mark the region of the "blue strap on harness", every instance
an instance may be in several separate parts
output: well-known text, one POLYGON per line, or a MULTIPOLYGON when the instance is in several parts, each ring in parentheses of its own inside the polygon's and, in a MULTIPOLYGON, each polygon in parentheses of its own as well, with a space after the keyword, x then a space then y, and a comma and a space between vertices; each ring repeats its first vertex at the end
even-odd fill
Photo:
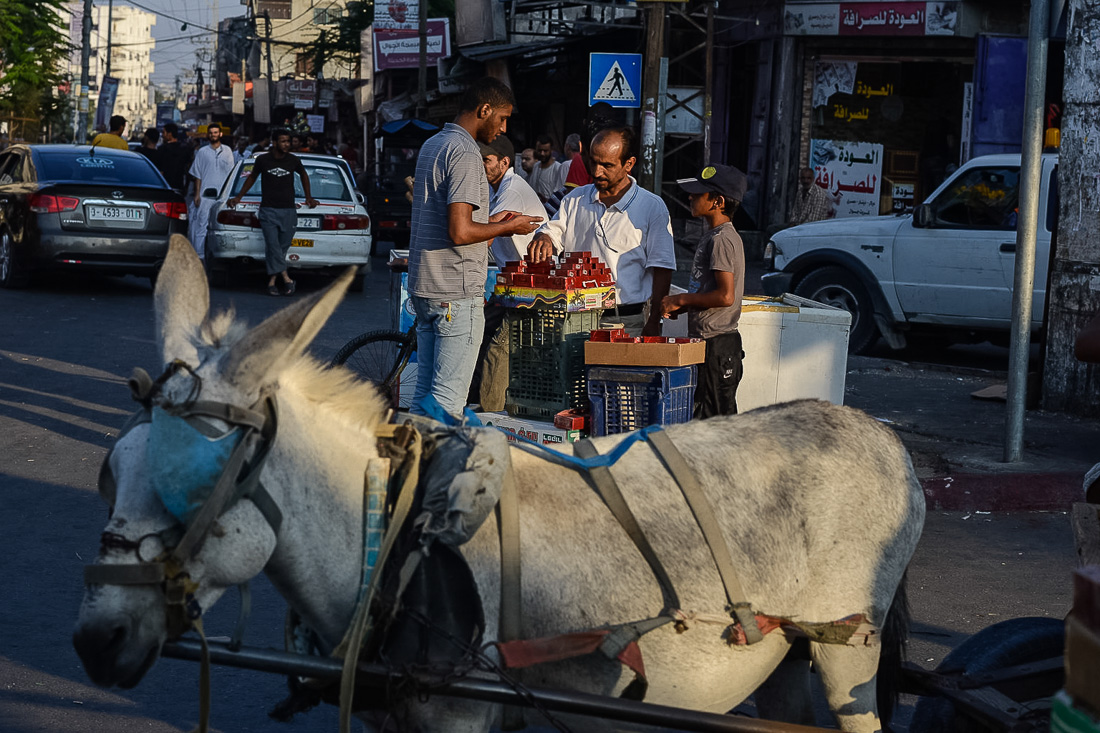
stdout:
POLYGON ((652 425, 630 434, 609 452, 588 458, 582 458, 560 452, 542 445, 530 439, 518 434, 513 434, 499 427, 517 441, 517 446, 537 455, 539 450, 551 460, 575 469, 586 471, 596 467, 609 467, 613 465, 632 447, 634 443, 647 438, 652 433, 662 430, 660 425, 652 425))

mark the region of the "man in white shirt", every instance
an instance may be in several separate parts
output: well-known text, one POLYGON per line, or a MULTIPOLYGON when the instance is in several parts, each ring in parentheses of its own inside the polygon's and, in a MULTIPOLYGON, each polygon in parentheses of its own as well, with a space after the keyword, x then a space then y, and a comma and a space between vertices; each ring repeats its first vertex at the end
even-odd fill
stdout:
POLYGON ((559 189, 564 186, 565 176, 568 169, 552 158, 552 144, 550 138, 545 134, 539 136, 536 140, 535 155, 536 160, 527 177, 527 181, 539 197, 540 201, 544 202, 559 189))
MULTIPOLYGON (((475 373, 468 399, 471 404, 480 404, 483 411, 498 411, 504 409, 509 376, 508 335, 502 327, 506 309, 498 305, 486 305, 484 312, 484 335, 479 355, 479 366, 475 373)), ((515 147, 503 133, 490 144, 481 143, 480 148, 490 189, 490 216, 502 211, 510 211, 541 218, 545 210, 535 192, 512 168, 515 147)), ((517 261, 523 258, 534 235, 533 231, 529 234, 515 234, 495 237, 490 246, 490 253, 497 267, 502 268, 510 261, 517 261)))
MULTIPOLYGON (((490 215, 503 211, 512 211, 536 217, 543 216, 544 209, 535 191, 513 170, 514 148, 510 140, 504 135, 500 135, 489 145, 481 143, 480 147, 490 188, 490 215)), ((529 244, 534 236, 534 232, 525 235, 517 234, 495 238, 489 248, 497 267, 503 268, 507 262, 521 260, 525 255, 529 244)))
POLYGON ((227 146, 221 144, 222 132, 220 125, 213 124, 208 127, 207 136, 209 144, 197 150, 189 173, 195 180, 195 185, 192 210, 189 226, 189 237, 199 257, 203 258, 210 212, 215 198, 202 198, 202 191, 211 188, 220 190, 234 166, 234 154, 227 146))
POLYGON ((535 153, 533 148, 526 148, 521 152, 519 164, 516 168, 515 172, 526 181, 530 183, 530 177, 531 171, 535 163, 535 153))
POLYGON ((660 197, 640 187, 629 174, 635 164, 635 136, 632 129, 623 127, 603 130, 594 137, 590 149, 593 183, 575 188, 563 199, 558 213, 538 230, 527 250, 536 262, 562 252, 590 251, 607 264, 616 280, 617 321, 623 322, 629 331, 647 336, 660 336, 660 302, 668 293, 676 263, 669 211, 660 197))

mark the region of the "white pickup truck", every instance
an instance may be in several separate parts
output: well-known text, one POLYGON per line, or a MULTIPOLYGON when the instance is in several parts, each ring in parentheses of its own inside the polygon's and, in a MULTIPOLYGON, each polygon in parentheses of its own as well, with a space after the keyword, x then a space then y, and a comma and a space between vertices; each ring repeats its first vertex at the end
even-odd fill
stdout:
MULTIPOLYGON (((1003 154, 976 158, 964 164, 909 215, 843 218, 809 223, 776 232, 765 248, 764 291, 771 296, 789 292, 852 312, 849 351, 863 353, 882 335, 893 348, 903 348, 908 330, 949 330, 961 337, 1007 339, 1011 321, 1020 174, 1020 154, 1003 154)), ((1057 154, 1044 154, 1042 158, 1032 331, 1039 330, 1043 319, 1051 237, 1058 218, 1057 154)))

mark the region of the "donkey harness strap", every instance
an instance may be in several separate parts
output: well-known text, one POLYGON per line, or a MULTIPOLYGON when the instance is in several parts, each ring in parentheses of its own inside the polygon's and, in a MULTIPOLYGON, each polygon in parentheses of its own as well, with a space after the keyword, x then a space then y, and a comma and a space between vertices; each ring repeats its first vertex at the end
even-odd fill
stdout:
MULTIPOLYGON (((498 636, 505 643, 519 640, 521 632, 522 598, 521 593, 521 564, 519 510, 510 452, 503 479, 502 491, 496 509, 501 555, 501 580, 498 636)), ((503 710, 502 731, 518 730, 524 727, 523 711, 515 706, 505 706, 503 710)))
MULTIPOLYGON (((704 537, 721 578, 731 614, 741 626, 750 645, 763 639, 754 614, 739 581, 729 550, 707 499, 685 459, 662 429, 650 429, 644 434, 650 445, 679 487, 704 537)), ((638 548, 649 565, 662 589, 667 611, 679 609, 680 605, 671 581, 625 501, 609 468, 595 465, 587 473, 597 492, 638 548)), ((574 444, 574 453, 583 458, 591 458, 598 453, 590 440, 582 440, 574 444)))
MULTIPOLYGON (((586 473, 594 489, 637 547, 649 565, 661 588, 666 613, 680 608, 680 603, 672 582, 655 551, 649 542, 625 500, 609 468, 604 466, 594 466, 586 473)), ((574 453, 583 458, 591 458, 599 453, 590 440, 580 440, 574 444, 574 453)))
POLYGON ((652 431, 647 437, 652 448, 679 486, 707 544, 722 581, 731 612, 742 628, 749 644, 757 643, 763 638, 754 614, 739 581, 729 550, 707 499, 685 459, 664 431, 652 431))

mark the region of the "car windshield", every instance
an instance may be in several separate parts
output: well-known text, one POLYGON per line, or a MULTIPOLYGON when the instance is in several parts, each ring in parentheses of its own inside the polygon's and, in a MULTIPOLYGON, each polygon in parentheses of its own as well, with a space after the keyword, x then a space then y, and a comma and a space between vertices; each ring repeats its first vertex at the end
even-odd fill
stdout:
MULTIPOLYGON (((338 168, 330 164, 322 164, 303 159, 303 165, 310 180, 311 192, 314 198, 327 200, 352 201, 352 194, 338 168)), ((233 185, 232 195, 239 195, 245 179, 252 170, 255 160, 248 160, 242 166, 233 185)), ((258 178, 249 191, 248 196, 260 196, 262 192, 262 178, 258 178)), ((300 177, 294 175, 295 197, 305 198, 300 177)))
POLYGON ((118 184, 164 187, 165 183, 153 165, 144 156, 106 155, 97 155, 82 151, 42 151, 38 153, 36 167, 39 181, 81 181, 93 183, 118 184))

